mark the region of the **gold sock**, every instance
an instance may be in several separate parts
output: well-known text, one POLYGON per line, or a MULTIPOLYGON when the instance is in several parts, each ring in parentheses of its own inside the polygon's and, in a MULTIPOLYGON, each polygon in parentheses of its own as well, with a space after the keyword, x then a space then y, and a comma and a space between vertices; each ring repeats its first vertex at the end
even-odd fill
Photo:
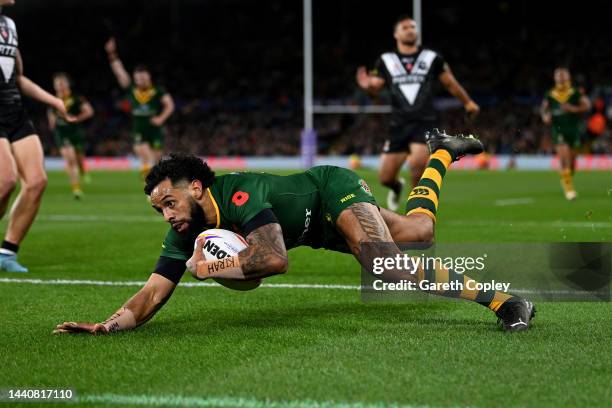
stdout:
POLYGON ((459 298, 476 302, 486 307, 495 312, 500 308, 500 306, 513 296, 505 292, 490 290, 485 290, 467 289, 467 281, 475 281, 470 286, 475 286, 477 281, 466 275, 455 272, 437 265, 436 267, 427 269, 419 268, 418 275, 419 282, 426 280, 430 283, 449 283, 454 282, 456 287, 461 287, 461 290, 429 291, 431 293, 450 298, 459 298))
POLYGON ((430 217, 435 221, 441 185, 446 172, 452 161, 452 156, 447 150, 439 149, 434 152, 430 157, 429 163, 418 184, 414 187, 409 196, 406 206, 406 215, 418 213, 422 213, 430 217))
POLYGON ((572 172, 571 169, 564 169, 560 171, 561 178, 561 182, 564 192, 573 191, 574 191, 572 172))

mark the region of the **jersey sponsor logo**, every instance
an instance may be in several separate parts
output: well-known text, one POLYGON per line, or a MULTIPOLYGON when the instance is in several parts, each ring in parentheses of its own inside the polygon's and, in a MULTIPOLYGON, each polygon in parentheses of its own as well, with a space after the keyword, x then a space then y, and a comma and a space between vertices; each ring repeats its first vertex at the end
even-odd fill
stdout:
POLYGON ((351 199, 356 197, 354 193, 352 193, 340 199, 340 203, 343 203, 351 199))
POLYGON ((396 53, 392 52, 383 54, 382 59, 388 72, 392 78, 392 83, 397 86, 406 100, 410 105, 414 104, 420 92, 422 85, 426 80, 430 69, 437 54, 433 51, 424 49, 420 52, 415 62, 410 58, 406 58, 403 62, 396 53))
POLYGON ((15 25, 13 21, 2 16, 0 16, 0 70, 3 76, 5 83, 9 83, 14 74, 15 66, 15 58, 16 56, 18 43, 15 25))
POLYGON ((359 183, 361 187, 368 195, 372 195, 371 189, 370 188, 365 181, 366 180, 361 179, 360 178, 359 183))
POLYGON ((249 199, 249 194, 246 192, 241 191, 237 191, 232 197, 232 203, 237 206, 241 206, 245 204, 249 199))
POLYGON ((306 207, 305 212, 305 216, 304 229, 299 239, 298 238, 298 242, 303 242, 305 239, 309 231, 310 224, 311 222, 312 210, 306 207))

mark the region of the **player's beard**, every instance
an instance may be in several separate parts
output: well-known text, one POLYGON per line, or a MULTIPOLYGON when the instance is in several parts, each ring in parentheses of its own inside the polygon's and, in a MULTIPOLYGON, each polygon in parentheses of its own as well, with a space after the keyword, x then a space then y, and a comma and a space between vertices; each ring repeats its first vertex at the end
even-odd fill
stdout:
POLYGON ((191 220, 189 221, 189 225, 188 230, 191 232, 195 232, 199 233, 206 229, 211 228, 206 225, 206 217, 202 207, 198 204, 196 200, 189 196, 189 201, 191 209, 190 214, 191 220))
POLYGON ((414 39, 406 40, 402 41, 402 44, 406 46, 410 46, 411 47, 416 45, 418 40, 418 39, 416 36, 414 39))

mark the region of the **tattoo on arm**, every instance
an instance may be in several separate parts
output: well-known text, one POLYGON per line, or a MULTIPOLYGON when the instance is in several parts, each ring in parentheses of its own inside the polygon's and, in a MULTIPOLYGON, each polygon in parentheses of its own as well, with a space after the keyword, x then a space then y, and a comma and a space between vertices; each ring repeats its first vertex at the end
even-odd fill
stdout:
POLYGON ((243 272, 246 278, 250 279, 269 275, 266 270, 271 264, 277 264, 281 262, 287 263, 287 254, 280 225, 277 223, 270 223, 256 229, 249 234, 247 240, 250 246, 238 254, 238 255, 243 272))
POLYGON ((368 238, 370 242, 393 242, 393 240, 380 213, 376 207, 368 203, 356 203, 347 208, 357 220, 368 238))

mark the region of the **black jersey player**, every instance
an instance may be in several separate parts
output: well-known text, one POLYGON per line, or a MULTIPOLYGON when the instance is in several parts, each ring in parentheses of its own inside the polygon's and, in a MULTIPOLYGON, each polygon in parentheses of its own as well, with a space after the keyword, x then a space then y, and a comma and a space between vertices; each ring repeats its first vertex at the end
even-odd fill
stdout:
MULTIPOLYGON (((18 179, 21 183, 21 188, 11 210, 7 230, 0 248, 0 270, 11 272, 28 272, 27 268, 17 262, 17 253, 20 244, 25 237, 37 213, 47 181, 43 163, 43 149, 39 137, 22 104, 22 94, 46 104, 57 111, 68 122, 74 121, 74 117, 68 115, 62 100, 45 91, 23 74, 23 63, 18 46, 18 37, 15 21, 0 13, 0 219, 7 210, 10 197, 16 186, 18 179)), ((14 0, 0 0, 0 7, 14 4, 14 0)))
POLYGON ((415 20, 408 16, 400 16, 394 27, 394 37, 396 41, 396 49, 381 55, 372 72, 368 73, 365 67, 360 67, 357 72, 357 84, 371 94, 377 94, 385 85, 390 90, 392 109, 388 140, 384 143, 379 174, 381 183, 391 189, 388 196, 387 207, 393 211, 397 210, 404 181, 398 176, 402 166, 408 156, 413 186, 420 180, 428 160, 428 151, 425 145, 425 132, 436 127, 437 116, 433 103, 435 82, 439 80, 448 91, 460 100, 468 114, 473 115, 479 113, 479 107, 469 96, 462 86, 458 83, 449 67, 440 54, 433 50, 418 46, 418 28, 415 20))

